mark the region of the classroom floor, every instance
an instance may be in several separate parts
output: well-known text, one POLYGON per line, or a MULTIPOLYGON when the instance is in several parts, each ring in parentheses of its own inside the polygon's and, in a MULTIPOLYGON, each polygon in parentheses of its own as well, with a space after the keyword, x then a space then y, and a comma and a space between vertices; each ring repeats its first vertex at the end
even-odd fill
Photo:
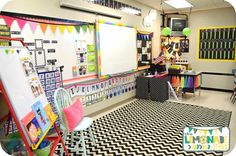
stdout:
MULTIPOLYGON (((230 151, 224 153, 224 155, 232 155, 231 150, 233 150, 233 149, 236 144, 236 139, 234 136, 236 129, 236 104, 232 104, 229 99, 231 95, 231 93, 229 93, 214 91, 201 90, 201 95, 199 96, 198 92, 194 97, 193 94, 185 94, 182 100, 182 103, 187 103, 200 106, 216 109, 219 109, 228 111, 232 111, 232 113, 230 125, 230 131, 231 135, 230 140, 230 151)), ((135 99, 132 100, 128 102, 110 107, 97 114, 93 114, 93 119, 96 119, 113 111, 125 105, 126 105, 132 101, 137 100, 135 99)))

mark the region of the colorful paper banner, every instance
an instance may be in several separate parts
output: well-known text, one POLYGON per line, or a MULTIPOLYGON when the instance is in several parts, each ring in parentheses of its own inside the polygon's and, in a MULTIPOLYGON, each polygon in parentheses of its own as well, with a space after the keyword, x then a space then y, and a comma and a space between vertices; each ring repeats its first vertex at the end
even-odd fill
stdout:
POLYGON ((12 24, 15 18, 7 16, 2 15, 3 19, 4 17, 5 23, 9 26, 7 27, 11 27, 12 24))
POLYGON ((40 26, 43 33, 45 33, 48 25, 43 23, 40 23, 40 26))
POLYGON ((28 23, 33 33, 34 33, 37 27, 37 23, 35 22, 28 21, 28 23))
POLYGON ((24 27, 26 23, 26 20, 19 19, 15 19, 17 22, 19 26, 19 27, 21 31, 24 27))
POLYGON ((57 25, 52 25, 51 23, 50 27, 53 33, 55 33, 57 28, 57 25))

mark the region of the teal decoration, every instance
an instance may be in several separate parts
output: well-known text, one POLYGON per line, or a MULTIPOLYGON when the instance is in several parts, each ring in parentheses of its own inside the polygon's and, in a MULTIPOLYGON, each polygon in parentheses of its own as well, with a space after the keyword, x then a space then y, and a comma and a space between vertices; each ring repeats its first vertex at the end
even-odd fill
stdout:
POLYGON ((162 34, 165 36, 170 36, 171 34, 171 29, 169 27, 165 27, 164 29, 163 27, 162 34))
POLYGON ((184 36, 189 36, 191 33, 191 29, 187 27, 185 28, 184 28, 182 32, 184 36))

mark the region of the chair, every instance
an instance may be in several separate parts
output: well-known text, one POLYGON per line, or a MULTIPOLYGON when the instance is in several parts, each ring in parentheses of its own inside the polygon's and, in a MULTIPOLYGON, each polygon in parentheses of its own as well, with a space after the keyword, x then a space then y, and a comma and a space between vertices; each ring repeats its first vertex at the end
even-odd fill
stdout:
MULTIPOLYGON (((71 137, 72 143, 76 137, 80 141, 76 143, 76 147, 75 148, 71 148, 70 150, 81 151, 82 149, 84 156, 88 155, 86 153, 85 139, 84 135, 84 131, 88 130, 89 132, 90 137, 89 137, 93 142, 94 146, 95 145, 95 141, 94 137, 92 133, 91 126, 93 121, 92 118, 88 117, 83 117, 80 121, 78 125, 71 131, 71 137), (80 132, 80 137, 74 135, 78 132, 80 132), (79 145, 82 144, 82 148, 79 148, 79 145)), ((68 130, 65 120, 65 119, 63 116, 63 108, 66 108, 72 104, 71 96, 69 94, 66 90, 62 88, 59 88, 55 91, 54 96, 54 100, 55 104, 61 123, 60 127, 63 132, 63 139, 65 143, 67 136, 69 132, 69 128, 68 130)), ((61 153, 63 153, 62 151, 61 153)))

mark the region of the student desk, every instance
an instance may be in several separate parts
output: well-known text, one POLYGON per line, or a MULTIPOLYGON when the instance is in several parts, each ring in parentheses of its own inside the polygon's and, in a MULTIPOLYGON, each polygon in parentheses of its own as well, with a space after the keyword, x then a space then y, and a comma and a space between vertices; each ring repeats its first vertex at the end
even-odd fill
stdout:
POLYGON ((152 75, 148 76, 141 76, 137 77, 136 84, 137 85, 136 92, 136 98, 146 99, 150 99, 154 101, 158 101, 163 102, 169 98, 168 95, 168 83, 167 85, 168 78, 167 74, 163 74, 165 75, 157 76, 152 75))
MULTIPOLYGON (((183 72, 185 73, 173 74, 168 74, 170 81, 173 87, 182 87, 183 91, 183 93, 188 92, 193 93, 195 96, 195 92, 196 90, 201 88, 201 81, 202 77, 201 79, 202 73, 200 72, 183 72)), ((199 91, 199 96, 200 94, 200 89, 199 91)))

